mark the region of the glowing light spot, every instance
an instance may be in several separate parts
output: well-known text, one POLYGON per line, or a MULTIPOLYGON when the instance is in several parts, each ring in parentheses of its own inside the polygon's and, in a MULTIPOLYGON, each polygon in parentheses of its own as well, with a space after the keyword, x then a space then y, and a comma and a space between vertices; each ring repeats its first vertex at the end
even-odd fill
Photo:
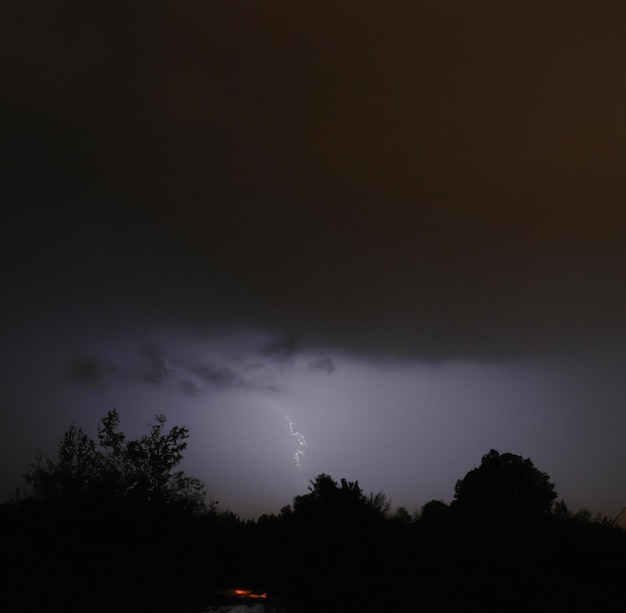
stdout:
POLYGON ((267 599, 267 592, 260 593, 254 592, 250 590, 244 589, 232 589, 230 590, 225 590, 222 594, 237 598, 246 599, 267 599))

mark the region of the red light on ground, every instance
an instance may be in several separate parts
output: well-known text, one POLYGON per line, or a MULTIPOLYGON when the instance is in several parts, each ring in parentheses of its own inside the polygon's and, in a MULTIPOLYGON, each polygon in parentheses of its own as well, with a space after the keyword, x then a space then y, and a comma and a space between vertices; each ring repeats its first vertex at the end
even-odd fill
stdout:
POLYGON ((250 590, 242 589, 232 589, 223 591, 222 594, 238 598, 245 599, 267 599, 267 593, 257 593, 250 590))

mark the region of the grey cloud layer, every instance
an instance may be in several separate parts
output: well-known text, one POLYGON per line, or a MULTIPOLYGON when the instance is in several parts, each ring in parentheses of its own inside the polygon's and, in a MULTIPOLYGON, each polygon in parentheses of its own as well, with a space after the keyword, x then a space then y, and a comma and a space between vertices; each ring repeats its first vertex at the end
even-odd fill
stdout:
POLYGON ((213 339, 206 339, 207 350, 199 350, 197 339, 187 350, 180 347, 180 339, 175 350, 170 349, 167 342, 147 345, 137 353, 136 364, 115 364, 115 359, 99 356, 94 349, 93 354, 76 356, 69 361, 66 371, 71 381, 78 385, 98 388, 117 379, 122 380, 135 377, 155 387, 167 389, 192 397, 225 390, 278 391, 281 385, 281 376, 284 372, 304 368, 332 374, 336 368, 331 356, 298 350, 294 337, 277 337, 271 340, 259 343, 258 339, 251 339, 234 353, 225 346, 221 352, 213 339))

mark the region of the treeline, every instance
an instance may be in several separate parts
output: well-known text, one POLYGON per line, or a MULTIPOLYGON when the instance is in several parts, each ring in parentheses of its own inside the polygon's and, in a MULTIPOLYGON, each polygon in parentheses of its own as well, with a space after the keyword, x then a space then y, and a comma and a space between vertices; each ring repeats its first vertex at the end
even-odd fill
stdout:
POLYGON ((79 611, 191 613, 223 600, 227 588, 246 588, 269 597, 262 602, 281 606, 288 613, 310 612, 483 611, 623 611, 623 574, 626 567, 626 533, 605 520, 593 520, 588 512, 572 514, 558 497, 549 476, 518 455, 492 450, 456 484, 453 502, 431 501, 413 516, 403 508, 393 512, 384 493, 365 494, 357 483, 322 474, 313 480, 308 490, 278 512, 248 522, 204 499, 202 483, 178 470, 189 432, 183 426, 165 430, 165 419, 159 416, 147 435, 129 441, 119 429, 119 416, 112 410, 101 422, 96 441, 74 426, 63 436, 56 459, 37 457, 25 476, 31 490, 27 498, 0 506, 2 549, 3 610, 19 612, 49 610, 79 611))

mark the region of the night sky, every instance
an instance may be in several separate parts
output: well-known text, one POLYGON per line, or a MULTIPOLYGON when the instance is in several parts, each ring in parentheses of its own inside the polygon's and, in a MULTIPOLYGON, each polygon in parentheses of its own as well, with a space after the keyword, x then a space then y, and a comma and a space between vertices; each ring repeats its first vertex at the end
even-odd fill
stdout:
POLYGON ((53 454, 63 431, 73 422, 94 435, 99 419, 115 406, 129 436, 144 433, 156 412, 192 429, 184 468, 205 481, 209 496, 246 518, 280 510, 320 472, 359 481, 365 492, 384 490, 394 505, 415 510, 430 499, 452 500, 455 483, 492 448, 522 455, 551 476, 558 492, 574 510, 582 506, 614 516, 626 505, 626 4, 622 1, 591 2, 403 1, 70 1, 18 0, 3 3, 0 18, 1 361, 0 500, 9 500, 37 452, 53 454))

